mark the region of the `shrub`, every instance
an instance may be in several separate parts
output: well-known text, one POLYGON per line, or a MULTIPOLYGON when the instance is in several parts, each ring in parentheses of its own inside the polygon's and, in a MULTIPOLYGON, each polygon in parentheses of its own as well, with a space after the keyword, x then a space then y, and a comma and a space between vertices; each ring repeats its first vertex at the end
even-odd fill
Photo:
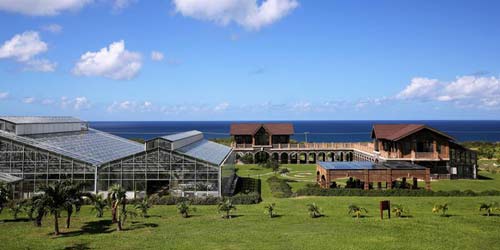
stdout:
POLYGON ((250 204, 258 204, 261 200, 260 194, 256 192, 251 192, 246 194, 244 193, 239 193, 231 197, 233 204, 239 204, 243 205, 250 204))
POLYGON ((273 176, 267 179, 267 181, 270 187, 271 192, 274 197, 279 198, 287 198, 292 196, 293 194, 292 190, 289 184, 288 184, 286 180, 278 178, 279 177, 273 176))
POLYGON ((307 204, 308 212, 311 218, 317 218, 323 216, 321 212, 321 210, 319 206, 314 203, 310 203, 312 204, 307 204))
POLYGON ((246 154, 240 158, 239 159, 242 163, 247 164, 253 164, 254 162, 253 156, 250 154, 246 154))
POLYGON ((481 211, 483 210, 487 213, 485 215, 489 216, 493 214, 493 212, 497 210, 500 211, 500 207, 498 203, 499 202, 492 202, 488 203, 481 203, 479 207, 480 212, 481 211))
POLYGON ((432 212, 436 214, 441 213, 440 217, 441 216, 446 216, 446 214, 449 208, 448 209, 448 204, 446 203, 442 204, 435 204, 432 210, 432 212))
POLYGON ((399 204, 393 204, 392 207, 392 211, 395 215, 397 217, 402 217, 404 215, 409 213, 409 210, 403 206, 399 204))
POLYGON ((225 201, 221 201, 218 205, 218 211, 219 213, 223 213, 222 218, 229 219, 231 218, 231 212, 234 210, 236 210, 236 205, 235 207, 230 199, 226 199, 225 201))
POLYGON ((270 203, 272 204, 267 205, 263 208, 265 208, 265 213, 271 218, 273 218, 277 216, 276 211, 276 207, 275 203, 270 203))
POLYGON ((185 201, 181 202, 182 203, 177 204, 177 208, 179 212, 182 216, 184 218, 188 218, 191 211, 196 211, 196 209, 195 208, 191 208, 189 203, 185 201))
POLYGON ((355 217, 359 219, 362 215, 364 213, 368 213, 367 209, 366 209, 362 207, 356 206, 358 205, 351 204, 348 208, 348 214, 353 215, 353 217, 355 217))
POLYGON ((193 205, 214 205, 218 204, 221 200, 221 198, 212 196, 202 197, 181 197, 166 195, 168 196, 163 196, 159 197, 159 196, 152 195, 149 199, 150 204, 153 205, 174 205, 178 204, 182 202, 188 202, 193 205))

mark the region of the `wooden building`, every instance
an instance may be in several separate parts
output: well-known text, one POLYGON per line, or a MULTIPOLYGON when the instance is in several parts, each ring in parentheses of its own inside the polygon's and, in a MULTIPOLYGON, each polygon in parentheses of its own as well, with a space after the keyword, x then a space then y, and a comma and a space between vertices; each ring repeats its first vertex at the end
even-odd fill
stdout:
POLYGON ((406 161, 414 163, 430 168, 434 178, 450 178, 454 177, 461 178, 476 178, 477 157, 475 152, 457 144, 455 139, 447 134, 425 125, 417 124, 377 124, 373 126, 371 135, 374 145, 374 151, 377 156, 377 161, 406 161))

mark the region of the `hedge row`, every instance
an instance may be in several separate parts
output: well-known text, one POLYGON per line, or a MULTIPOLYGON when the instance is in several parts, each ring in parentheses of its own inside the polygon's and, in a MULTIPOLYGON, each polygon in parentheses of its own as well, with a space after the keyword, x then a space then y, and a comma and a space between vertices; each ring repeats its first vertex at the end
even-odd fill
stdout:
POLYGON ((341 188, 327 189, 321 189, 318 185, 314 185, 308 184, 305 188, 297 190, 296 195, 299 196, 376 196, 374 197, 383 196, 412 196, 416 197, 418 196, 422 197, 441 196, 457 196, 461 197, 468 196, 500 196, 500 191, 496 190, 490 190, 479 192, 475 192, 471 190, 459 191, 461 190, 443 191, 429 191, 422 189, 413 190, 405 189, 372 190, 352 189, 341 188))
POLYGON ((292 190, 290 186, 287 182, 286 180, 278 178, 279 177, 273 176, 269 178, 268 177, 267 181, 269 185, 272 195, 277 198, 287 198, 292 196, 293 194, 292 190))
MULTIPOLYGON (((215 205, 221 202, 223 198, 210 196, 204 197, 184 197, 168 196, 170 195, 165 196, 151 195, 148 200, 153 205, 174 205, 183 202, 187 202, 193 205, 215 205)), ((260 196, 257 192, 252 192, 247 194, 243 193, 240 193, 228 198, 235 204, 256 204, 260 202, 260 196)), ((131 203, 135 202, 132 199, 130 202, 131 203)))

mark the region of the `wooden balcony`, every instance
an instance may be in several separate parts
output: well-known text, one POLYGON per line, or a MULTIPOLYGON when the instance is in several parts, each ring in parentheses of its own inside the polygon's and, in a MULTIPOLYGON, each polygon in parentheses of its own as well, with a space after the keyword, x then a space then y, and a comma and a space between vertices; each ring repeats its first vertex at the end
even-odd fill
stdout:
POLYGON ((307 143, 285 144, 273 144, 268 146, 264 145, 238 144, 233 143, 232 145, 233 149, 238 150, 253 150, 253 148, 261 148, 263 147, 268 148, 272 151, 285 150, 285 151, 290 150, 326 150, 324 151, 333 150, 357 150, 365 152, 372 154, 374 150, 374 145, 370 142, 361 142, 359 143, 307 143))

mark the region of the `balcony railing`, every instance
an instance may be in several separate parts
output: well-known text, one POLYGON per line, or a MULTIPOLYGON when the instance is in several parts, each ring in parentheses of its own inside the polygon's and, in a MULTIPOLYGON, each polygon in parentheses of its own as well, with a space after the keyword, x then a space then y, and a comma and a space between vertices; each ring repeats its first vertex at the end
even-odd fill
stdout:
MULTIPOLYGON (((374 147, 373 143, 369 142, 362 142, 358 143, 306 143, 284 144, 272 144, 271 150, 334 150, 349 149, 347 150, 355 149, 371 153, 374 151, 374 147)), ((232 146, 235 149, 249 149, 263 147, 262 145, 241 144, 237 144, 233 143, 232 146)))

